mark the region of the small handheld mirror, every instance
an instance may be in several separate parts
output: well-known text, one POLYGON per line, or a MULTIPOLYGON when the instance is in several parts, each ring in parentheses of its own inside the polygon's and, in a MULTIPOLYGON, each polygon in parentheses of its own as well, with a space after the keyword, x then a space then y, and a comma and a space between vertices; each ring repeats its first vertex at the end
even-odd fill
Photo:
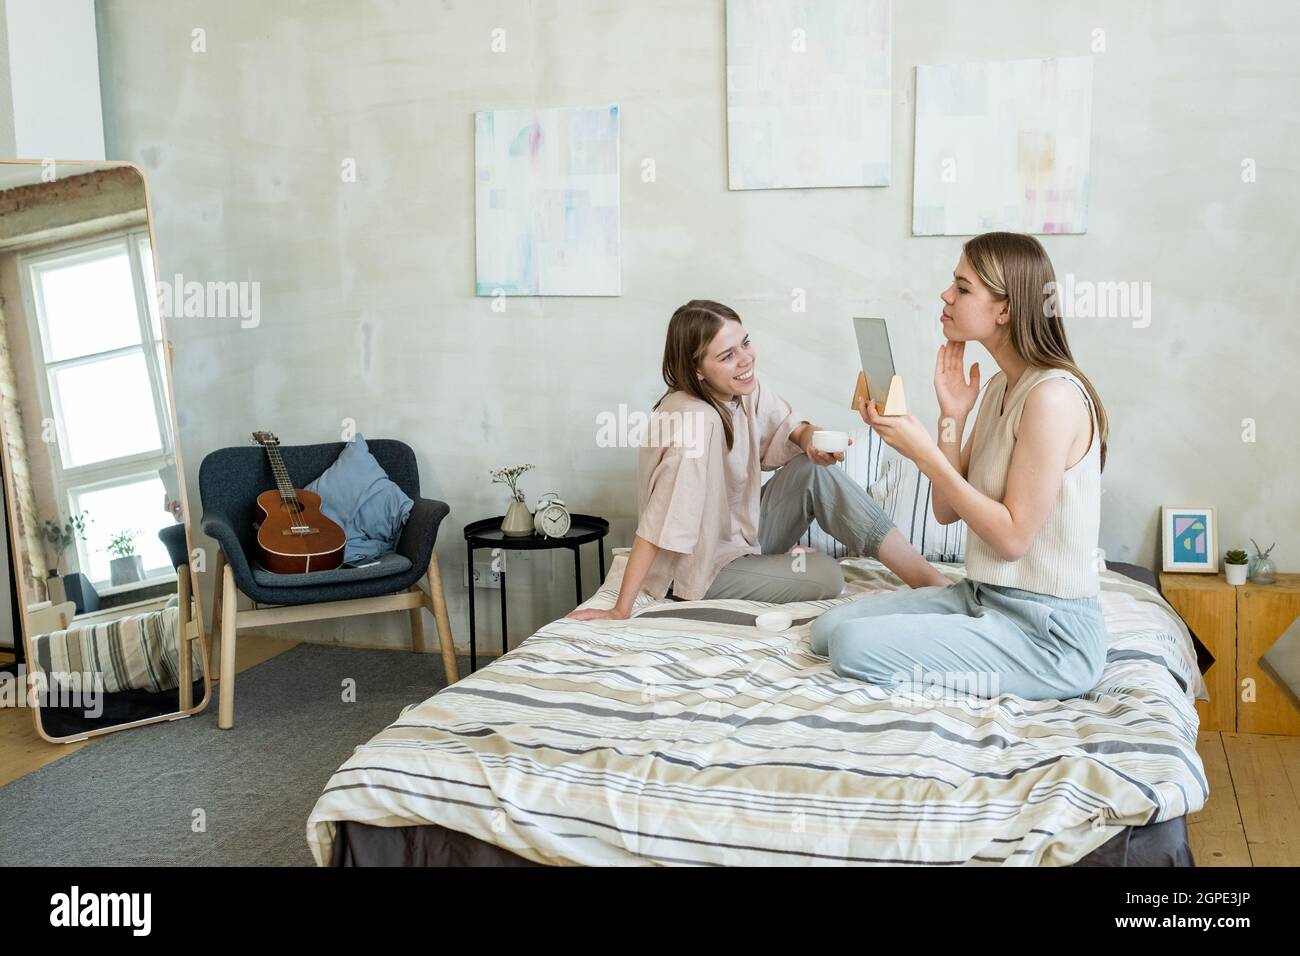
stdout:
POLYGON ((860 400, 875 400, 881 415, 891 416, 908 414, 901 377, 896 374, 885 319, 854 317, 854 323, 862 368, 858 376, 851 406, 855 411, 860 400))

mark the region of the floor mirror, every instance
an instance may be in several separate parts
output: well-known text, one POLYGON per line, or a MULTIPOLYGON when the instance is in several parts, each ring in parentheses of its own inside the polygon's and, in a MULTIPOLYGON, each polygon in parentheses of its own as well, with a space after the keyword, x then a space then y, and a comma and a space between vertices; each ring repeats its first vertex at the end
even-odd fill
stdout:
POLYGON ((195 713, 206 707, 210 693, 193 545, 178 442, 166 317, 160 314, 154 245, 145 178, 136 167, 121 162, 0 162, 0 448, 15 606, 22 636, 11 652, 38 735, 50 742, 66 742, 195 713))

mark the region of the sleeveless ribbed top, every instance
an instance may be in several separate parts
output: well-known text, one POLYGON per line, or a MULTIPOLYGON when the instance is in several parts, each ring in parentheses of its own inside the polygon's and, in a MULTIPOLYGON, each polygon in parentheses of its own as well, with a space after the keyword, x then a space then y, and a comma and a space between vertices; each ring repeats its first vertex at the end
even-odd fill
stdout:
POLYGON ((1008 469, 1026 399, 1034 386, 1050 378, 1066 378, 1081 390, 1092 419, 1092 441, 1081 459, 1065 471, 1052 509, 1026 552, 1016 561, 1005 561, 971 529, 967 535, 966 566, 969 579, 1067 598, 1095 596, 1100 592, 1095 552, 1098 545, 1100 516, 1100 443, 1095 412, 1087 390, 1077 377, 1067 370, 1028 367, 1007 395, 1005 373, 999 372, 987 386, 974 427, 967 479, 977 490, 1000 502, 1005 494, 1008 469))

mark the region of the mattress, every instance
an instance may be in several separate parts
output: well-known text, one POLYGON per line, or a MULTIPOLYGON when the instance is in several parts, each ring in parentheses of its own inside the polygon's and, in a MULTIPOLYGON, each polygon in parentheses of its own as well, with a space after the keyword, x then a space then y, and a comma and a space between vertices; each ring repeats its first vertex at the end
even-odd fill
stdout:
MULTIPOLYGON (((1033 702, 1005 694, 990 701, 959 695, 924 701, 839 676, 809 650, 808 625, 826 608, 900 585, 877 561, 855 558, 842 561, 849 592, 835 600, 784 606, 796 620, 788 631, 773 634, 753 627, 753 617, 771 606, 749 601, 654 602, 642 596, 628 621, 554 621, 487 667, 404 711, 395 722, 357 750, 330 778, 307 821, 307 841, 319 865, 357 857, 355 835, 373 828, 400 828, 406 861, 421 861, 413 843, 449 830, 526 862, 562 865, 694 864, 699 865, 1067 865, 1084 862, 1101 847, 1129 846, 1136 833, 1164 833, 1171 859, 1185 848, 1185 816, 1203 807, 1209 789, 1195 745, 1198 721, 1192 701, 1206 695, 1189 632, 1153 587, 1112 572, 1103 572, 1101 602, 1109 631, 1106 666, 1099 684, 1082 698, 1033 702)), ((626 558, 619 554, 590 606, 611 606, 626 558)), ((477 845, 452 836, 462 856, 477 845)), ((938 566, 955 581, 962 568, 938 566)))

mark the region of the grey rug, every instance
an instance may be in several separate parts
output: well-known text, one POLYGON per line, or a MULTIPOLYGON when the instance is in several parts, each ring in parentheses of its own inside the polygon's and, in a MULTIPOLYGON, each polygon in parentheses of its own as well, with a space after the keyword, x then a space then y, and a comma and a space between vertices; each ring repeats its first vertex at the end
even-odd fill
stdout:
MULTIPOLYGON (((332 772, 359 746, 396 719, 404 706, 426 699, 446 684, 440 655, 301 644, 237 676, 234 729, 218 730, 215 697, 200 716, 118 732, 0 789, 0 865, 146 866, 159 865, 313 865, 304 834, 307 816, 332 772), (355 702, 343 702, 343 681, 355 680, 355 702), (205 828, 196 833, 195 821, 201 819, 205 828)), ((458 660, 462 676, 469 673, 468 658, 458 660)))

